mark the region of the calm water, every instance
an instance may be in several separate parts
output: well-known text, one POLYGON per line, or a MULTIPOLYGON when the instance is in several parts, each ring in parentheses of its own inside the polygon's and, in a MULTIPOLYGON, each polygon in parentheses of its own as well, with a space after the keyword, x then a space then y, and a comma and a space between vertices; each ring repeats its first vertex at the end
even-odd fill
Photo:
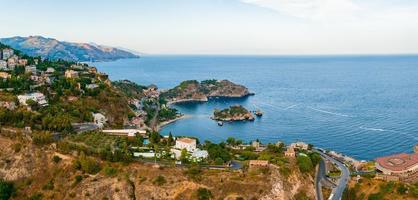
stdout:
POLYGON ((418 141, 418 56, 368 56, 352 57, 348 56, 332 57, 323 56, 311 57, 295 56, 291 57, 229 56, 146 56, 140 59, 131 59, 112 62, 94 63, 102 72, 109 73, 111 80, 128 79, 144 85, 155 83, 161 88, 171 88, 184 80, 227 79, 244 85, 257 95, 237 100, 215 99, 207 103, 189 103, 175 106, 180 112, 191 115, 191 118, 181 120, 167 126, 162 130, 162 134, 187 135, 196 136, 203 140, 221 141, 231 136, 248 141, 259 138, 262 142, 275 142, 279 140, 290 142, 301 140, 311 143, 317 146, 334 150, 362 159, 371 159, 375 157, 398 152, 411 152, 413 147, 418 141), (264 112, 264 116, 252 122, 227 123, 221 127, 209 118, 214 108, 224 108, 239 103, 251 110, 259 108, 264 112))

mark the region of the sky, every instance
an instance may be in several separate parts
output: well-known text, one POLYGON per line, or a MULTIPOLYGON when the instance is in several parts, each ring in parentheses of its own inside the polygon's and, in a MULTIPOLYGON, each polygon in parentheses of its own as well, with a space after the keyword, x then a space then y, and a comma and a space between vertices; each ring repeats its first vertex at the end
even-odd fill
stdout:
POLYGON ((256 55, 333 54, 418 54, 418 0, 87 0, 60 1, 56 0, 0 0, 1 9, 0 28, 0 37, 39 35, 72 42, 93 42, 99 44, 125 48, 148 54, 252 54, 256 55))

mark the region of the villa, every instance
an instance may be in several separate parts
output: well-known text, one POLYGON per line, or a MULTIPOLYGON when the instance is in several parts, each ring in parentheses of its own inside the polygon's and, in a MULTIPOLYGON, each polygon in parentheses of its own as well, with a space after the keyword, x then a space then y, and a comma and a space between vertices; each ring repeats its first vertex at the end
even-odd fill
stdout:
POLYGON ((45 97, 42 93, 36 92, 34 93, 33 93, 22 95, 18 95, 18 99, 20 104, 27 106, 27 102, 28 100, 32 100, 36 102, 41 106, 47 106, 48 104, 45 97))
POLYGON ((296 149, 307 150, 309 149, 309 145, 303 142, 295 142, 297 143, 293 143, 290 145, 291 147, 296 149))
POLYGON ((195 151, 197 147, 196 142, 196 140, 191 138, 178 138, 176 141, 175 148, 180 149, 185 149, 189 152, 191 152, 195 151))
POLYGON ((65 77, 68 78, 78 78, 78 72, 73 70, 66 70, 65 73, 65 77))
POLYGON ((295 157, 296 155, 295 151, 293 147, 288 147, 286 151, 285 152, 285 156, 288 157, 295 157))

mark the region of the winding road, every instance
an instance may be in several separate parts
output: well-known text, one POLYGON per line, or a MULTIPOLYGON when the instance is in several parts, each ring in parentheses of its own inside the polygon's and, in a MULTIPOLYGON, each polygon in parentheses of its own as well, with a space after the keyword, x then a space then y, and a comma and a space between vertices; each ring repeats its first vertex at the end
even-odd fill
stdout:
MULTIPOLYGON (((350 172, 347 166, 343 163, 331 157, 326 154, 316 150, 322 157, 324 159, 328 160, 337 165, 340 170, 341 170, 341 176, 339 179, 337 186, 333 189, 331 194, 329 200, 340 200, 347 185, 349 179, 350 173, 350 172)), ((323 174, 325 174, 325 165, 324 163, 320 164, 318 171, 317 176, 319 175, 320 176, 316 178, 316 191, 318 199, 321 200, 323 199, 321 189, 321 184, 318 182, 323 178, 323 174), (322 170, 321 168, 322 165, 322 170)))

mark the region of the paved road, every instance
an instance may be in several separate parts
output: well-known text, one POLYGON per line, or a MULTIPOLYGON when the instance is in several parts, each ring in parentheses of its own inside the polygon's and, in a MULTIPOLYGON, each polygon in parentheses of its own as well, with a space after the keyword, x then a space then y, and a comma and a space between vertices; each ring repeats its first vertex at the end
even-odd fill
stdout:
POLYGON ((342 197, 343 192, 345 189, 347 185, 349 179, 350 173, 348 168, 341 162, 319 151, 316 152, 320 153, 322 157, 336 164, 341 171, 341 176, 338 182, 338 184, 336 188, 334 188, 331 194, 332 197, 331 200, 340 200, 342 197))
POLYGON ((323 159, 321 159, 319 163, 319 166, 315 179, 316 194, 317 200, 323 200, 323 196, 321 188, 322 188, 321 181, 323 179, 326 177, 325 167, 325 163, 323 159))

